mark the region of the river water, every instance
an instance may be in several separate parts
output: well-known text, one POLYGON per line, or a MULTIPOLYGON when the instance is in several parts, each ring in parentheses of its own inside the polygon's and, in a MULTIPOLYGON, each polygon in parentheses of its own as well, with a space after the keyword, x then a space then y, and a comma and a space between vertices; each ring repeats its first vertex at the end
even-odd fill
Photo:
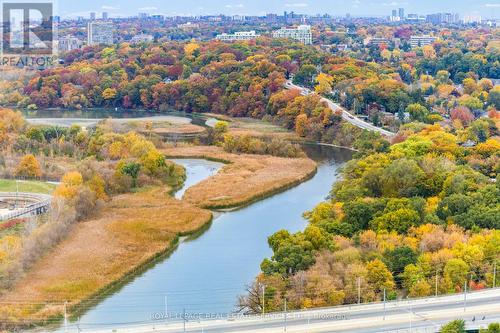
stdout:
MULTIPOLYGON (((351 153, 345 150, 321 146, 307 146, 306 150, 309 156, 318 162, 318 172, 312 179, 284 192, 241 209, 229 212, 217 213, 212 225, 205 233, 193 239, 184 239, 173 253, 125 285, 82 315, 77 322, 71 324, 68 331, 77 332, 77 325, 84 331, 99 328, 111 328, 126 325, 153 322, 167 311, 171 317, 181 317, 184 311, 189 314, 224 315, 234 311, 238 296, 245 293, 245 287, 251 283, 260 270, 260 262, 273 254, 267 243, 267 238, 278 230, 286 229, 292 232, 303 230, 308 222, 301 216, 327 197, 331 188, 337 177, 338 168, 351 157, 351 153)), ((181 197, 186 188, 214 174, 221 167, 220 163, 191 159, 175 161, 187 168, 187 178, 185 186, 176 196, 181 197)))

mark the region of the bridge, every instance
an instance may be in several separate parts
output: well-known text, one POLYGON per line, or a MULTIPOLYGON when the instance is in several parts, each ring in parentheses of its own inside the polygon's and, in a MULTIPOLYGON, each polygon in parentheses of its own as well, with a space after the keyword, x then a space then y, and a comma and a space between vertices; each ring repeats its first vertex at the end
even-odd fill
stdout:
POLYGON ((2 221, 31 216, 39 215, 48 211, 50 207, 52 199, 51 195, 33 193, 17 192, 0 192, 0 204, 9 208, 0 209, 0 221, 2 221), (17 208, 18 204, 22 202, 22 207, 17 208))

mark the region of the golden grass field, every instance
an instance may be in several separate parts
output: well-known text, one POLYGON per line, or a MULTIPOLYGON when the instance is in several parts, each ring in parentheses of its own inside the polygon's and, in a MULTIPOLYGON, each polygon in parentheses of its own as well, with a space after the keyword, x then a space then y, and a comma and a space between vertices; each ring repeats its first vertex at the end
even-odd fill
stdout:
POLYGON ((68 299, 70 306, 76 307, 79 302, 99 293, 105 293, 105 288, 128 276, 141 266, 146 264, 156 257, 175 248, 179 236, 196 232, 209 224, 212 217, 211 212, 172 198, 166 189, 155 188, 138 193, 121 195, 113 198, 96 218, 77 224, 70 235, 37 263, 12 291, 0 298, 0 303, 24 301, 35 302, 43 301, 53 303, 46 306, 36 305, 0 305, 0 320, 20 318, 31 321, 41 321, 51 316, 60 316, 63 308, 62 302, 68 299))
POLYGON ((316 163, 306 158, 283 158, 264 155, 234 154, 227 153, 218 147, 196 146, 163 149, 164 153, 171 157, 206 158, 227 163, 217 174, 188 189, 181 201, 172 198, 168 188, 148 188, 136 193, 126 194, 114 197, 104 206, 96 217, 75 225, 69 236, 41 259, 34 266, 16 285, 13 289, 0 297, 0 322, 10 322, 20 326, 31 323, 48 323, 52 320, 61 320, 65 300, 69 302, 70 313, 74 314, 92 303, 96 297, 107 294, 136 273, 141 272, 150 262, 175 249, 179 236, 196 233, 209 225, 213 213, 203 208, 223 208, 243 206, 289 188, 311 177, 316 171, 316 163))
POLYGON ((225 152, 222 148, 211 146, 186 146, 182 147, 168 148, 163 151, 167 156, 185 158, 195 157, 223 161, 227 163, 215 176, 211 177, 188 189, 184 195, 183 200, 201 207, 216 209, 236 207, 246 205, 291 187, 311 177, 317 171, 315 162, 307 158, 285 158, 266 155, 234 154, 225 152))
MULTIPOLYGON (((180 124, 178 125, 161 125, 155 126, 152 130, 153 133, 160 135, 170 135, 174 134, 183 135, 189 135, 200 134, 205 133, 205 128, 197 125, 191 124, 180 124)), ((142 133, 146 135, 149 133, 145 129, 142 133)))

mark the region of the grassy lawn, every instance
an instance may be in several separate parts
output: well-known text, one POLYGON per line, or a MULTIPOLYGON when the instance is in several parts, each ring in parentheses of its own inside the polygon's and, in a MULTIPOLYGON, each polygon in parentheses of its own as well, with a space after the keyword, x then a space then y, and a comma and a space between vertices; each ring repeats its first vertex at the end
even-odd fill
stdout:
MULTIPOLYGON (((19 191, 24 192, 41 193, 48 194, 52 192, 57 185, 49 183, 37 181, 19 181, 19 191)), ((16 180, 6 179, 0 179, 0 192, 16 192, 17 187, 16 186, 16 180)))

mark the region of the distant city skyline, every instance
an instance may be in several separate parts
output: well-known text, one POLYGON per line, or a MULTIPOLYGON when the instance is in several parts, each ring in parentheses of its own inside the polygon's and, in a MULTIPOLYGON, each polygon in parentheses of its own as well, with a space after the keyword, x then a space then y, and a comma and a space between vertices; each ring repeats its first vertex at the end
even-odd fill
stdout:
POLYGON ((458 13, 462 16, 469 15, 479 15, 486 19, 491 18, 498 19, 500 14, 500 3, 496 0, 481 0, 477 1, 471 0, 443 0, 439 1, 431 0, 382 1, 366 0, 333 0, 327 2, 323 0, 251 0, 195 0, 173 1, 151 0, 134 0, 125 2, 118 0, 93 0, 81 1, 59 0, 59 14, 64 18, 69 17, 74 18, 80 16, 89 17, 91 12, 101 13, 106 11, 110 17, 126 17, 136 15, 140 12, 152 14, 160 14, 168 16, 190 16, 223 14, 228 15, 264 15, 268 13, 275 13, 280 14, 285 11, 311 15, 322 14, 329 14, 335 16, 342 16, 348 13, 354 16, 390 16, 393 9, 404 8, 406 14, 416 13, 425 14, 444 12, 458 13))

